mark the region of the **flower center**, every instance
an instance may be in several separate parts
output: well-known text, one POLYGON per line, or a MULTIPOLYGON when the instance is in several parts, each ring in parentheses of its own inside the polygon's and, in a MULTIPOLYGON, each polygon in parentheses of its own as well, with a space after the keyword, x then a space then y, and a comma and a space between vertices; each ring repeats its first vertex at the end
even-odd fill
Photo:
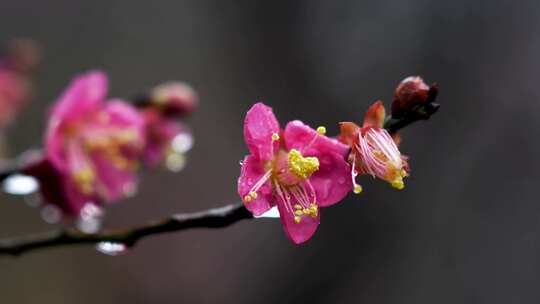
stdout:
POLYGON ((304 157, 299 151, 295 149, 291 149, 288 155, 288 170, 299 178, 301 179, 305 179, 311 176, 313 173, 319 169, 319 160, 315 157, 304 157))

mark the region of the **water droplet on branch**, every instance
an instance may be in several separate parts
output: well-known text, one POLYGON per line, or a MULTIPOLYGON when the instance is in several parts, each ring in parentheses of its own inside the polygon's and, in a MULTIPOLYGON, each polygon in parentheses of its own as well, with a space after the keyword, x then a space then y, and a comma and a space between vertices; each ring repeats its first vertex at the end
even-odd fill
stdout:
POLYGON ((96 249, 97 251, 106 255, 112 256, 116 256, 121 255, 127 253, 128 249, 128 246, 122 243, 105 241, 104 242, 100 242, 96 244, 96 249))
POLYGON ((27 195, 36 192, 39 188, 39 184, 37 180, 33 177, 19 174, 14 175, 10 176, 4 180, 2 184, 3 190, 7 193, 15 195, 27 195))

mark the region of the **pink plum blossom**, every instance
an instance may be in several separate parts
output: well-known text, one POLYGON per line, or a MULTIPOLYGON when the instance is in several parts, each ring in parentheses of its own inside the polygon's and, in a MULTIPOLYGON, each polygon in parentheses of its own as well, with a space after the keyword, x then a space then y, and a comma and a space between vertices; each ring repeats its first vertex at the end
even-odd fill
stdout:
POLYGON ((141 155, 144 147, 144 122, 137 110, 122 100, 105 101, 107 90, 107 76, 99 71, 92 71, 75 78, 55 104, 50 114, 45 143, 45 159, 55 170, 59 176, 63 196, 66 200, 63 210, 75 215, 88 203, 100 204, 118 200, 132 193, 136 186, 136 177, 135 170, 138 166, 138 159, 141 155))
POLYGON ((244 124, 244 137, 251 154, 244 158, 238 183, 238 191, 247 209, 257 216, 262 214, 277 205, 286 234, 296 244, 303 243, 312 237, 316 230, 320 219, 319 207, 327 207, 340 201, 351 189, 350 168, 346 160, 349 148, 336 140, 324 136, 325 130, 323 126, 315 130, 298 120, 289 122, 282 131, 271 109, 262 103, 257 103, 248 111, 244 124))
POLYGON ((402 155, 399 150, 396 142, 399 141, 399 137, 392 138, 388 131, 383 128, 385 117, 385 110, 383 105, 380 101, 377 101, 367 110, 362 128, 352 122, 344 122, 340 123, 341 130, 340 141, 350 146, 351 150, 349 161, 351 165, 351 178, 354 186, 353 191, 359 194, 362 190, 361 186, 356 183, 355 179, 358 174, 367 174, 384 180, 388 182, 395 188, 400 189, 404 188, 403 178, 407 176, 409 169, 406 156, 402 155))

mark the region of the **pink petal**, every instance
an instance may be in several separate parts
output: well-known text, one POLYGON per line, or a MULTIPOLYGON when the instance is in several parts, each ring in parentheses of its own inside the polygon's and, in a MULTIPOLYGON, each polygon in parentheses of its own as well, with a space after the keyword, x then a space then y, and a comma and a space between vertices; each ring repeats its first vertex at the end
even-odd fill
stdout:
POLYGON ((269 160, 273 158, 275 152, 277 152, 279 147, 279 141, 272 141, 272 134, 277 133, 279 134, 279 124, 270 107, 267 106, 262 103, 256 103, 247 113, 244 123, 244 135, 246 143, 252 155, 256 156, 259 160, 269 160))
POLYGON ((343 155, 344 157, 348 154, 349 148, 347 145, 341 143, 337 140, 323 135, 319 135, 316 131, 297 119, 288 123, 284 131, 284 138, 286 149, 289 150, 294 148, 300 151, 305 156, 316 156, 321 153, 337 153, 343 155))
POLYGON ((104 73, 97 71, 92 71, 79 76, 78 76, 70 83, 56 103, 51 112, 51 119, 56 120, 73 120, 85 115, 99 108, 103 101, 107 93, 108 84, 106 75, 104 73))
POLYGON ((96 170, 98 182, 97 188, 98 194, 108 202, 112 202, 126 197, 134 191, 137 184, 137 177, 134 171, 130 168, 120 168, 118 167, 102 153, 97 152, 92 155, 94 166, 96 170))
POLYGON ((351 172, 351 168, 342 155, 335 153, 325 153, 318 156, 320 165, 318 170, 309 178, 309 181, 315 190, 317 197, 318 206, 325 207, 332 205, 342 200, 352 188, 351 172))
POLYGON ((105 74, 96 71, 84 74, 75 78, 65 90, 52 109, 51 114, 49 119, 45 145, 47 158, 60 170, 64 170, 65 166, 64 162, 65 158, 64 147, 65 143, 66 129, 71 127, 69 125, 81 120, 99 110, 103 100, 107 92, 107 79, 105 74))
MULTIPOLYGON (((242 164, 241 173, 238 182, 238 193, 242 199, 249 193, 253 186, 255 184, 262 178, 265 173, 264 169, 260 161, 255 156, 249 155, 251 156, 246 156, 242 164)), ((249 202, 244 202, 245 207, 255 215, 258 216, 269 210, 274 205, 271 185, 268 180, 259 190, 257 193, 257 198, 249 202)))
POLYGON ((294 221, 294 215, 292 212, 288 211, 285 205, 286 203, 280 200, 278 200, 277 204, 280 215, 280 218, 286 234, 295 244, 300 244, 305 242, 311 238, 316 231, 320 221, 320 211, 317 216, 318 217, 313 218, 310 216, 304 216, 299 224, 294 221))

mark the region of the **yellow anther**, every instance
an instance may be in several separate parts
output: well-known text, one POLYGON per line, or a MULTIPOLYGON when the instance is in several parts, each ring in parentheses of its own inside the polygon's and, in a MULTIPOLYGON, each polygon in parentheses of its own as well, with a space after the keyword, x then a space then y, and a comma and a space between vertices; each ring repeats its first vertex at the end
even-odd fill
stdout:
POLYGON ((304 179, 308 178, 312 174, 319 169, 319 160, 315 157, 303 157, 299 151, 295 149, 291 149, 288 155, 288 161, 289 171, 291 172, 299 178, 304 179))
POLYGON ((258 197, 257 193, 253 191, 249 193, 249 196, 254 200, 258 197))
POLYGON ((311 209, 305 208, 302 210, 303 214, 308 215, 309 215, 311 211, 309 210, 311 209))
POLYGON ((354 193, 356 194, 360 194, 363 190, 362 186, 358 184, 355 184, 353 190, 354 193))
POLYGON ((245 202, 247 203, 252 201, 252 197, 248 194, 249 195, 245 195, 244 198, 244 202, 245 202))
POLYGON ((280 137, 278 133, 273 133, 272 135, 272 139, 273 141, 277 141, 281 138, 280 137))
POLYGON ((301 221, 301 217, 299 216, 295 216, 294 218, 294 222, 297 224, 299 224, 301 221))
POLYGON ((407 174, 406 170, 402 169, 400 173, 401 176, 403 177, 407 177, 408 176, 408 172, 407 174))
POLYGON ((319 126, 316 131, 317 131, 317 133, 321 135, 325 135, 326 133, 326 128, 323 126, 319 126))
POLYGON ((302 210, 296 210, 295 213, 295 215, 299 216, 303 215, 303 214, 302 210))
POLYGON ((296 209, 302 209, 302 206, 299 204, 295 204, 294 207, 296 209))
POLYGON ((397 178, 391 183, 392 187, 393 187, 399 190, 403 189, 404 187, 404 183, 402 179, 401 178, 397 178))
POLYGON ((312 217, 316 217, 318 214, 318 206, 315 204, 311 204, 309 209, 310 213, 310 214, 312 217))
POLYGON ((95 172, 89 167, 85 167, 85 168, 75 171, 72 176, 74 181, 82 192, 86 194, 90 194, 93 190, 92 185, 96 177, 95 172))

